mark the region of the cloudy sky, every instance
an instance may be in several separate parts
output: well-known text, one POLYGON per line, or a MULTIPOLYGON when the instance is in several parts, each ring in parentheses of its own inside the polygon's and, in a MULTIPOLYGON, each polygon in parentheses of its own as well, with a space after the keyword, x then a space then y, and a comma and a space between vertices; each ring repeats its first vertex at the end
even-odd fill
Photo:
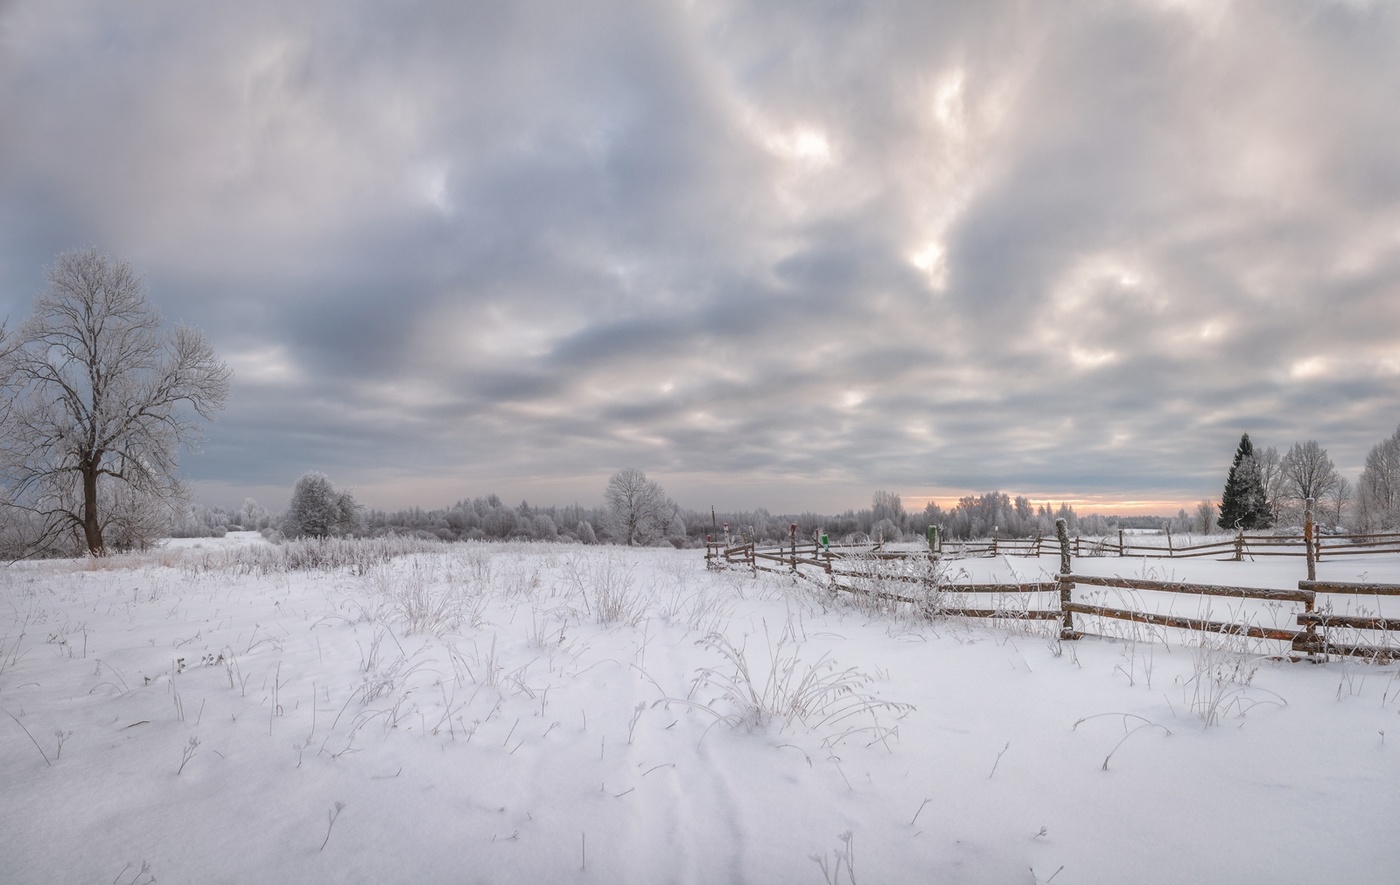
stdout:
POLYGON ((664 1, 187 3, 182 0, 0 0, 0 318, 25 316, 56 253, 86 244, 133 262, 164 315, 203 327, 236 374, 230 404, 183 466, 206 504, 240 504, 246 494, 278 508, 302 472, 319 468, 373 506, 438 506, 490 492, 535 503, 600 503, 606 478, 623 465, 642 468, 685 506, 830 511, 867 505, 874 489, 892 489, 914 504, 997 488, 1104 512, 1171 512, 1219 493, 1241 431, 1263 446, 1316 438, 1354 481, 1367 451, 1400 422, 1400 3, 1164 0, 1081 2, 664 1))

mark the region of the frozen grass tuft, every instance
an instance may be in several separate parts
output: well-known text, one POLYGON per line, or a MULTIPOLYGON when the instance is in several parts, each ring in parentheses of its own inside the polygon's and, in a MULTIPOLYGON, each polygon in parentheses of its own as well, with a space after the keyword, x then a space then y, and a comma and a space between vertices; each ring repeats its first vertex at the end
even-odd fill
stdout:
POLYGON ((38 742, 18 718, 8 710, 1 710, 20 727, 44 759, 46 765, 53 765, 38 742))
POLYGON ((478 627, 485 601, 481 593, 450 581, 438 580, 426 565, 415 559, 407 569, 377 569, 370 579, 375 591, 404 621, 404 635, 429 634, 440 637, 463 626, 478 627))
POLYGON ((811 860, 818 864, 827 885, 839 885, 843 881, 842 876, 843 868, 846 875, 845 881, 850 885, 856 885, 853 850, 853 831, 847 831, 837 836, 844 846, 835 851, 833 856, 829 858, 826 854, 809 856, 811 860))
POLYGON ((138 870, 133 870, 134 863, 128 863, 113 881, 113 885, 153 885, 157 880, 151 869, 150 863, 143 860, 138 870), (131 874, 131 879, 124 878, 129 873, 131 874))
POLYGON ((882 700, 865 690, 873 678, 851 667, 840 670, 826 652, 809 664, 802 659, 802 645, 788 628, 775 644, 769 639, 767 655, 758 659, 763 669, 755 670, 745 645, 736 646, 721 634, 710 634, 703 643, 724 658, 726 667, 700 669, 692 694, 705 688, 720 692, 707 706, 721 721, 733 727, 764 728, 775 722, 784 726, 796 722, 810 729, 828 732, 824 740, 829 746, 859 733, 871 737, 871 743, 885 740, 893 731, 880 723, 881 712, 902 716, 914 709, 911 705, 882 700), (721 713, 714 709, 716 703, 729 707, 733 712, 721 713))
POLYGON ((398 558, 419 554, 443 554, 449 549, 445 542, 395 535, 386 535, 378 538, 307 538, 288 541, 278 544, 257 544, 216 551, 187 550, 159 551, 146 555, 149 561, 171 566, 178 564, 187 571, 224 571, 245 575, 264 575, 314 571, 348 571, 356 575, 368 575, 377 567, 398 558))
POLYGON ((626 564, 615 554, 611 552, 602 557, 582 555, 566 557, 561 564, 565 577, 582 598, 585 610, 601 625, 623 624, 634 627, 640 624, 646 615, 648 599, 637 587, 631 564, 626 564))
POLYGON ((1251 686, 1260 665, 1258 656, 1252 653, 1248 638, 1240 635, 1221 633, 1204 633, 1193 653, 1193 675, 1185 680, 1184 687, 1191 710, 1202 718, 1206 726, 1217 725, 1225 715, 1233 713, 1242 716, 1259 703, 1286 705, 1285 700, 1269 691, 1272 697, 1263 699, 1252 696, 1251 686))

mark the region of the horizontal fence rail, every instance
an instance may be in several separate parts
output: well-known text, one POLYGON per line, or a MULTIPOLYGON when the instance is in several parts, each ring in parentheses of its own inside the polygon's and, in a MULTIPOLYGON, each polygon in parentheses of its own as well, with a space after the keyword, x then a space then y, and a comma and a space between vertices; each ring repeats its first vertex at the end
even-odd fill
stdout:
POLYGON ((1071 602, 1064 606, 1065 612, 1115 619, 1215 634, 1235 635, 1292 642, 1298 637, 1299 633, 1288 629, 1208 620, 1158 613, 1120 609, 1102 606, 1071 602))

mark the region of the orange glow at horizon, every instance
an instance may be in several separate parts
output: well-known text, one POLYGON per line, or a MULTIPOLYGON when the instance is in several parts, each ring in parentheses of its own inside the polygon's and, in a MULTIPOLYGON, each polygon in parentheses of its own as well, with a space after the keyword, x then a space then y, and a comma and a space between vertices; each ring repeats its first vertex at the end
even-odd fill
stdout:
MULTIPOLYGON (((1105 516, 1152 516, 1175 517, 1180 509, 1192 514, 1197 502, 1171 499, 1139 499, 1105 495, 1099 496, 1068 495, 1064 496, 1044 496, 1024 495, 1037 510, 1043 505, 1048 505, 1052 511, 1057 510, 1062 503, 1070 506, 1078 516, 1097 514, 1105 516)), ((944 510, 953 509, 963 495, 950 495, 901 496, 906 512, 922 511, 931 500, 944 510)))

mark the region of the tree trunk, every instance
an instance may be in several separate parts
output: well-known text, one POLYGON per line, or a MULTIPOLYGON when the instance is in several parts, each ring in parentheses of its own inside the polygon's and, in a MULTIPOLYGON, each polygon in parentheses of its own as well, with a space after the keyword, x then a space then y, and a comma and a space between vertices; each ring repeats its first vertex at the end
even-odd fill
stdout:
POLYGON ((97 488, 97 470, 95 466, 84 465, 82 469, 83 491, 83 529, 90 556, 103 556, 105 551, 99 514, 97 488))

